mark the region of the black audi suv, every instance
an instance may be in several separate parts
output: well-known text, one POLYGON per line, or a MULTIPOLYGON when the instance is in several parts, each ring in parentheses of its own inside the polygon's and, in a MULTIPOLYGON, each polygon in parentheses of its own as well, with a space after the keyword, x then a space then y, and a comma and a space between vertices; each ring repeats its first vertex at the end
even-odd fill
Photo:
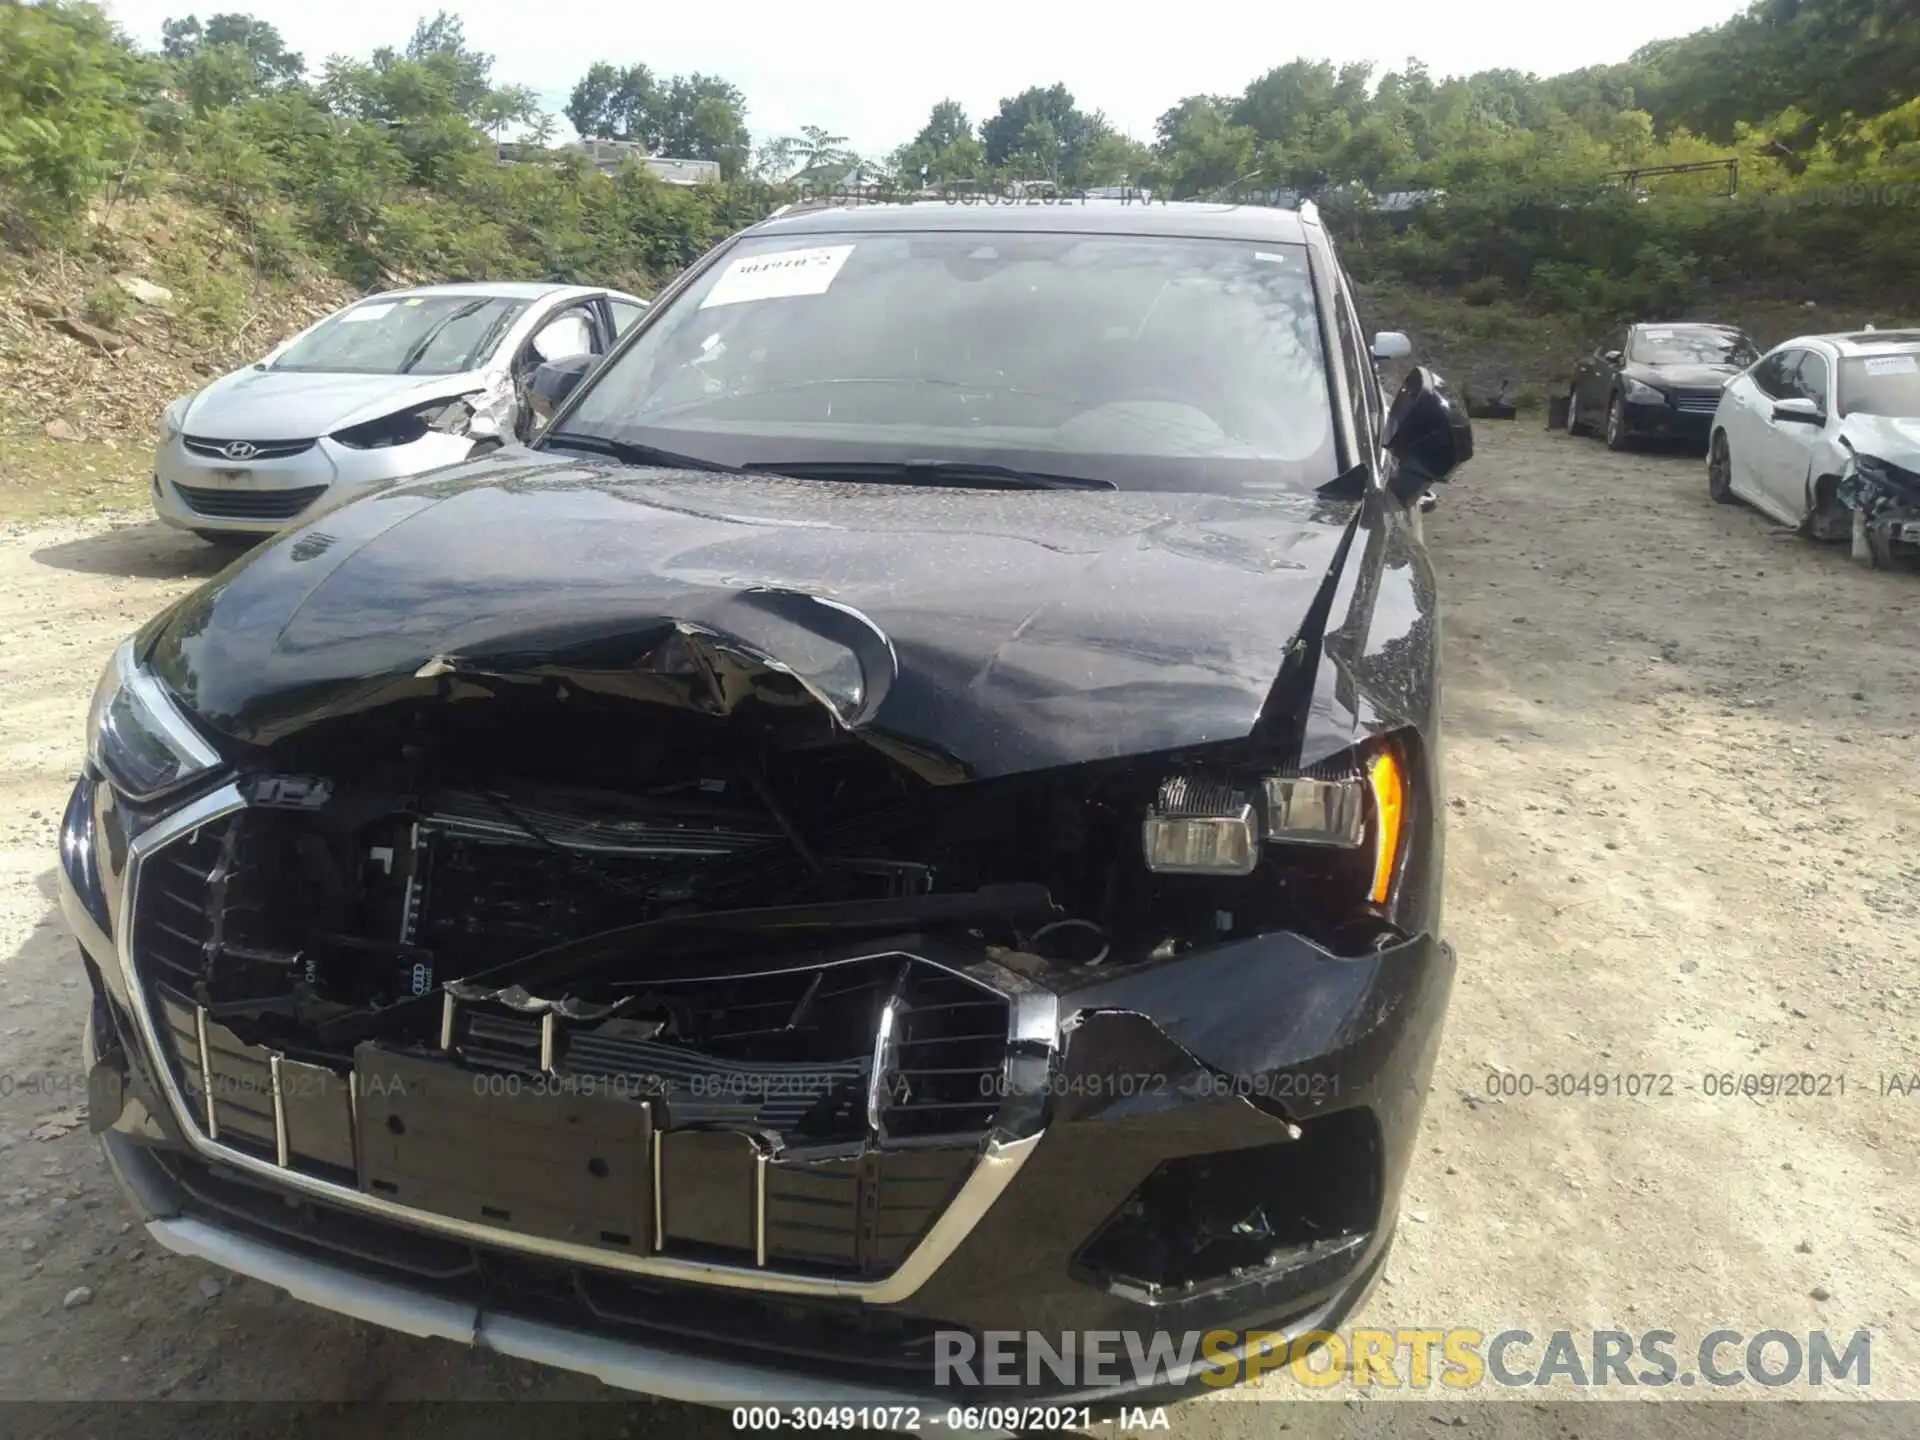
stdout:
MULTIPOLYGON (((62 838, 63 897, 93 992, 85 1039, 91 1125, 154 1239, 349 1315, 591 1373, 619 1386, 704 1402, 952 1395, 933 1369, 941 1338, 997 1331, 1315 1331, 1359 1302, 1386 1257, 1455 967, 1441 932, 1442 796, 1436 605, 1421 512, 1473 442, 1447 386, 1416 368, 1389 405, 1329 236, 1309 210, 1093 201, 1011 207, 936 201, 793 211, 731 237, 672 282, 604 360, 547 366, 536 381, 552 417, 536 441, 335 503, 223 571, 125 642, 102 677, 62 838)), ((1048 1379, 1019 1392, 1073 1399, 1087 1387, 1048 1379)))

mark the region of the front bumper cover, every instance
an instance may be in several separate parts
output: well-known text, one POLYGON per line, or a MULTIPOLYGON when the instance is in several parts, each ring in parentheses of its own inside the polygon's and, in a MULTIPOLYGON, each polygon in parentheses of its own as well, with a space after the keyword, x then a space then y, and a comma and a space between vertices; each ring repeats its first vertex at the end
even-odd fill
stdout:
POLYGON ((1709 438, 1714 420, 1714 412, 1679 409, 1667 402, 1645 402, 1627 401, 1622 405, 1626 433, 1634 438, 1680 440, 1702 444, 1709 438))
MULTIPOLYGON (((129 997, 126 967, 112 940, 126 928, 117 885, 132 849, 109 800, 88 796, 69 811, 87 818, 86 862, 62 864, 61 891, 96 991, 88 1068, 111 1079, 94 1122, 121 1178, 163 1243, 238 1269, 327 1307, 416 1333, 442 1334, 601 1376, 616 1385, 709 1402, 908 1395, 953 1402, 966 1392, 935 1386, 927 1344, 934 1331, 1300 1331, 1329 1327, 1357 1303, 1385 1258, 1455 966, 1450 947, 1425 935, 1361 958, 1336 957, 1294 934, 1268 934, 1105 976, 1095 970, 1058 994, 1057 1066, 1043 1129, 982 1164, 993 1180, 886 1281, 874 1286, 785 1287, 772 1274, 732 1284, 692 1272, 617 1273, 570 1253, 380 1204, 377 1197, 293 1185, 257 1164, 243 1168, 178 1114, 129 997), (1364 1176, 1340 1222, 1344 1244, 1276 1249, 1280 1260, 1156 1288, 1093 1243, 1139 1207, 1148 1184, 1198 1157, 1290 1153, 1336 1130, 1352 1138, 1339 1164, 1364 1176)), ((1072 1398, 1058 1388, 985 1389, 972 1399, 1072 1398)))

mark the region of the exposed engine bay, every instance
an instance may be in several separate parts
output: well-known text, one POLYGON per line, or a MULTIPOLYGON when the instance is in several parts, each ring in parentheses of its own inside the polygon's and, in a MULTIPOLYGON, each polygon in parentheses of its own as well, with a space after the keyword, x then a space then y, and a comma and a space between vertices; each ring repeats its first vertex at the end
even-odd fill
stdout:
POLYGON ((1284 925, 1365 949, 1388 931, 1350 903, 1362 857, 1337 850, 1263 859, 1248 876, 1151 874, 1141 859, 1141 819, 1166 778, 1165 757, 973 784, 933 785, 855 737, 809 738, 617 702, 560 707, 523 698, 470 705, 425 704, 357 722, 348 747, 318 728, 239 782, 246 803, 156 853, 139 888, 135 940, 185 1096, 219 1141, 422 1210, 594 1247, 881 1274, 898 1263, 969 1175, 984 1139, 1032 1132, 1039 1122, 1056 1032, 1022 1023, 1019 1008, 1078 972, 1113 969, 1284 925), (587 1182, 556 1187, 553 1175, 578 1168, 587 1182))
POLYGON ((440 1024, 439 987, 474 1002, 515 989, 548 999, 571 1019, 651 1016, 666 1035, 699 1039, 696 1022, 670 1013, 660 986, 762 967, 843 939, 942 928, 1061 967, 1123 963, 1238 934, 1292 927, 1338 950, 1357 944, 1353 907, 1338 899, 1355 858, 1333 851, 1267 860, 1249 877, 1152 875, 1141 862, 1139 822, 1166 770, 1164 756, 972 785, 929 785, 860 742, 844 738, 795 752, 701 718, 609 707, 566 714, 485 705, 423 707, 390 732, 391 750, 361 725, 349 754, 327 755, 325 739, 304 746, 302 771, 258 774, 247 783, 252 804, 223 836, 217 922, 198 981, 213 1016, 261 1035, 310 1034, 322 1050, 380 1036, 430 1043, 440 1024))

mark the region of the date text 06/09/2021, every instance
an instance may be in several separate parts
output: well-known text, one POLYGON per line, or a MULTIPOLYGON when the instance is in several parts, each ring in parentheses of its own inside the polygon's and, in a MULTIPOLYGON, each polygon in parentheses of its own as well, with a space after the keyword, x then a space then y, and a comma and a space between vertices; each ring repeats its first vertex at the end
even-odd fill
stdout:
MULTIPOLYGON (((1094 1419, 1089 1406, 1057 1405, 954 1406, 943 1409, 909 1405, 752 1405, 733 1407, 730 1417, 733 1430, 798 1431, 858 1430, 906 1433, 929 1431, 1060 1431, 1091 1428, 1094 1419)), ((1166 1407, 1128 1407, 1114 1414, 1115 1427, 1122 1430, 1170 1430, 1166 1407)))

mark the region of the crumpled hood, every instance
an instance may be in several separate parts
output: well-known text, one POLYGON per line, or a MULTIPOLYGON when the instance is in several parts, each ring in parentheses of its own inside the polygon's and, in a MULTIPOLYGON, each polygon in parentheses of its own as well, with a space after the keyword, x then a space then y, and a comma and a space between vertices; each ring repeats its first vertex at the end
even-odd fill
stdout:
POLYGON ((1335 555, 1354 505, 1303 496, 1244 498, 1182 493, 975 490, 746 478, 562 462, 516 447, 452 472, 389 485, 319 515, 220 574, 142 634, 149 665, 209 728, 247 744, 269 744, 322 718, 412 694, 430 696, 449 670, 528 674, 557 657, 619 654, 623 636, 656 653, 665 634, 760 655, 790 670, 850 728, 983 777, 1248 736, 1335 555))
POLYGON ((1857 452, 1879 458, 1903 470, 1920 474, 1920 417, 1894 417, 1855 413, 1842 420, 1841 432, 1857 452))
POLYGON ((195 396, 186 413, 183 429, 190 436, 227 440, 309 440, 436 399, 451 398, 483 388, 487 381, 479 374, 411 376, 289 372, 249 367, 218 379, 195 396))
POLYGON ((1723 387, 1727 381, 1741 372, 1741 367, 1729 365, 1682 364, 1658 366, 1631 361, 1624 369, 1628 377, 1663 388, 1698 389, 1714 389, 1723 387))

